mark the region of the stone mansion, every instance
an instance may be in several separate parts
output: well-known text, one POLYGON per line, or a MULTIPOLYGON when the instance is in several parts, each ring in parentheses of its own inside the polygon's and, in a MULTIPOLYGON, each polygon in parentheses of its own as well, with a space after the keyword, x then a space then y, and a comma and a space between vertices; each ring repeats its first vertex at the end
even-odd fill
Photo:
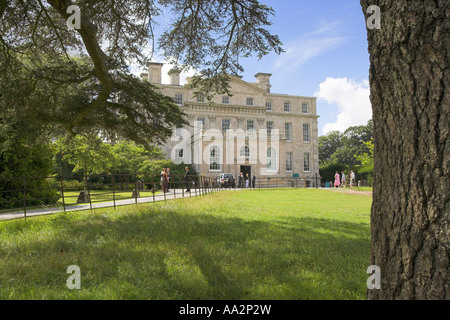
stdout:
POLYGON ((261 178, 266 177, 294 177, 305 178, 313 184, 315 173, 319 178, 318 133, 318 117, 316 111, 316 98, 283 94, 271 93, 270 74, 262 73, 255 74, 256 82, 247 82, 238 77, 232 77, 230 83, 231 96, 226 95, 214 97, 213 103, 209 103, 198 97, 194 96, 192 90, 180 84, 180 76, 176 73, 170 73, 170 84, 161 84, 163 63, 149 63, 147 73, 141 73, 141 79, 148 81, 160 88, 162 94, 173 97, 175 101, 187 115, 190 125, 185 128, 175 128, 173 137, 162 147, 167 156, 176 162, 192 163, 200 175, 215 178, 221 173, 232 173, 236 178, 240 172, 261 178))

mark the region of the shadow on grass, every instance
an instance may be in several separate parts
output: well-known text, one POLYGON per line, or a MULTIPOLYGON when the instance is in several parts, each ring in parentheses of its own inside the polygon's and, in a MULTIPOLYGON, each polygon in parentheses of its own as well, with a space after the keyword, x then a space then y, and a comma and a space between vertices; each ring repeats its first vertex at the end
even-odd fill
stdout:
POLYGON ((28 242, 5 245, 0 248, 2 259, 0 271, 0 297, 18 299, 41 299, 43 295, 50 299, 273 299, 365 299, 366 271, 369 261, 370 239, 369 225, 329 219, 282 217, 275 221, 248 221, 238 218, 223 218, 217 215, 197 214, 186 215, 175 211, 163 212, 145 210, 112 218, 98 215, 83 219, 72 219, 71 215, 58 217, 46 222, 52 232, 28 242), (68 276, 65 272, 69 265, 79 265, 82 277, 82 290, 74 291, 68 290, 65 285, 68 276))

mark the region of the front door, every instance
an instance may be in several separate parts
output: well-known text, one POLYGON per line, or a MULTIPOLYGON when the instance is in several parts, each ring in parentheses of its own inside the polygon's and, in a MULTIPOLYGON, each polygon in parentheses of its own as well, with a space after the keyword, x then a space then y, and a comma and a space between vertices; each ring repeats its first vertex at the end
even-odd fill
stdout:
MULTIPOLYGON (((245 178, 247 177, 247 173, 250 180, 251 178, 251 166, 240 166, 240 172, 242 172, 244 177, 244 186, 242 187, 245 187, 245 178)), ((251 179, 249 182, 250 183, 251 179)))

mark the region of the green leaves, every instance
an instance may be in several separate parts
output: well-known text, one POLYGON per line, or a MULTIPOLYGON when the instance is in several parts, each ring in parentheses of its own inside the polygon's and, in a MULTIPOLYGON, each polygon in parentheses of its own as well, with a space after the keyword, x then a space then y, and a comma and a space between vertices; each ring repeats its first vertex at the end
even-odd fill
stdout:
POLYGON ((158 43, 161 50, 166 57, 173 57, 174 62, 200 70, 199 75, 206 78, 213 78, 221 74, 239 75, 243 70, 238 58, 248 57, 255 53, 259 59, 273 51, 279 54, 283 51, 279 37, 271 34, 265 27, 272 25, 268 18, 274 15, 273 9, 254 0, 181 1, 175 0, 159 1, 164 5, 171 8, 175 19, 166 31, 161 36, 158 43))
POLYGON ((62 139, 58 142, 59 148, 64 154, 63 159, 68 161, 71 164, 75 165, 74 170, 83 169, 85 174, 98 173, 102 173, 113 165, 115 161, 112 151, 112 146, 103 142, 98 136, 85 136, 80 135, 73 137, 67 137, 62 139))
POLYGON ((178 66, 193 67, 199 71, 197 85, 207 98, 215 92, 227 91, 228 82, 224 74, 239 74, 243 69, 239 62, 239 57, 247 57, 254 53, 260 58, 271 51, 282 52, 280 40, 265 28, 271 25, 269 17, 274 15, 273 10, 255 0, 218 0, 214 1, 170 0, 149 1, 129 0, 88 0, 75 1, 81 12, 81 29, 69 30, 66 24, 67 15, 66 8, 72 2, 60 0, 32 1, 0 1, 1 18, 0 23, 0 71, 9 73, 6 81, 14 86, 1 84, 0 89, 12 97, 18 97, 18 89, 26 104, 11 99, 6 108, 14 109, 18 118, 28 116, 37 120, 36 127, 45 124, 64 129, 72 134, 82 134, 100 130, 117 137, 131 140, 149 146, 153 143, 164 142, 171 134, 171 128, 185 124, 183 112, 169 99, 160 95, 154 87, 134 77, 128 68, 131 63, 145 66, 157 49, 167 57, 172 57, 178 66), (165 27, 160 39, 155 34, 156 19, 164 9, 172 10, 174 21, 165 27), (145 50, 150 44, 152 52, 149 56, 145 50), (20 82, 26 82, 25 91, 20 82))
POLYGON ((369 120, 367 125, 350 127, 345 132, 333 131, 324 136, 319 137, 319 145, 320 175, 327 181, 333 181, 335 172, 352 170, 367 179, 371 180, 371 174, 373 171, 373 121, 369 120))

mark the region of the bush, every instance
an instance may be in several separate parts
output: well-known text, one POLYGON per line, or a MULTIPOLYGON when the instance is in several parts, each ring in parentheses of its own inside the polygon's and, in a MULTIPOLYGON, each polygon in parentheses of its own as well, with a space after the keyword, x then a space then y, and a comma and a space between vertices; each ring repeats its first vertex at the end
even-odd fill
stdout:
POLYGON ((0 137, 0 208, 7 208, 22 207, 24 199, 31 199, 26 202, 27 206, 34 205, 50 204, 55 203, 59 200, 60 196, 54 178, 47 178, 51 175, 53 167, 52 158, 52 150, 49 144, 42 142, 34 144, 27 141, 23 138, 16 138, 12 144, 11 141, 12 137, 7 137, 7 132, 1 132, 0 137), (24 193, 26 189, 26 196, 24 193))
POLYGON ((357 181, 361 180, 367 182, 368 186, 372 186, 373 180, 373 165, 371 166, 359 166, 355 168, 355 172, 357 177, 357 181))
POLYGON ((342 170, 343 171, 344 171, 347 177, 350 170, 348 166, 344 164, 338 163, 332 163, 329 162, 322 164, 319 169, 319 172, 323 182, 331 181, 335 182, 334 181, 336 170, 340 175, 342 170))

